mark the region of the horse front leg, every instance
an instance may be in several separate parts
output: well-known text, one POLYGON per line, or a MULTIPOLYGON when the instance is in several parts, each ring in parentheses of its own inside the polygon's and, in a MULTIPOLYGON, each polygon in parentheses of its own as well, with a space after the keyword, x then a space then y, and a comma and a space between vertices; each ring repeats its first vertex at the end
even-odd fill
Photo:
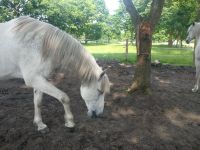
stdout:
MULTIPOLYGON (((25 79, 26 84, 29 86, 33 87, 33 88, 38 90, 51 96, 55 98, 61 102, 63 104, 65 112, 64 116, 65 122, 65 126, 71 129, 74 129, 75 124, 74 123, 73 116, 71 112, 69 104, 70 100, 66 93, 63 92, 50 83, 44 78, 40 76, 34 76, 34 78, 29 78, 25 79)), ((38 110, 36 110, 36 114, 40 114, 38 110)), ((41 118, 40 116, 39 118, 41 118)))
POLYGON ((199 87, 200 77, 200 66, 196 66, 196 82, 193 89, 192 88, 192 92, 197 92, 199 87))
POLYGON ((194 93, 198 91, 199 87, 199 85, 200 77, 197 77, 196 82, 193 89, 192 88, 192 92, 194 92, 194 93))
POLYGON ((34 121, 33 121, 36 126, 37 126, 37 130, 42 132, 43 133, 48 132, 49 130, 46 124, 43 123, 41 115, 41 105, 43 93, 41 91, 34 89, 34 121))

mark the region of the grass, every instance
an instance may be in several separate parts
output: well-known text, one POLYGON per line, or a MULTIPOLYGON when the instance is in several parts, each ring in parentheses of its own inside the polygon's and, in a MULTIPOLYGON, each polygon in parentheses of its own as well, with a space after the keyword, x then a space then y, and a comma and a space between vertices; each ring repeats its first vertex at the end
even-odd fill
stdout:
MULTIPOLYGON (((193 48, 174 48, 176 47, 170 48, 165 45, 153 45, 152 48, 151 59, 152 57, 152 63, 154 60, 158 60, 162 63, 175 65, 182 66, 192 66, 193 62, 193 48)), ((110 60, 117 60, 121 62, 125 62, 125 46, 122 44, 102 44, 98 45, 94 44, 87 44, 89 45, 85 45, 86 49, 90 51, 97 59, 110 60)), ((136 47, 130 45, 129 47, 128 62, 131 63, 135 63, 136 61, 136 47)))

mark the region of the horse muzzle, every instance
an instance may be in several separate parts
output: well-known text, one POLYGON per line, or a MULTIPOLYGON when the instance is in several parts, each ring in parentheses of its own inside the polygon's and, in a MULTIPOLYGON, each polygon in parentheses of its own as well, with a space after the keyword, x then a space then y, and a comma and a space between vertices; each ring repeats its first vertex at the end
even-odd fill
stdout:
POLYGON ((92 118, 97 118, 98 117, 95 111, 92 111, 91 119, 92 118))
POLYGON ((186 43, 189 44, 190 42, 190 40, 186 39, 186 43))
POLYGON ((189 44, 191 42, 192 38, 188 37, 186 39, 186 43, 189 44))
POLYGON ((101 118, 102 116, 102 114, 97 114, 97 112, 95 111, 90 111, 92 112, 88 112, 88 116, 91 118, 95 119, 96 118, 101 118))

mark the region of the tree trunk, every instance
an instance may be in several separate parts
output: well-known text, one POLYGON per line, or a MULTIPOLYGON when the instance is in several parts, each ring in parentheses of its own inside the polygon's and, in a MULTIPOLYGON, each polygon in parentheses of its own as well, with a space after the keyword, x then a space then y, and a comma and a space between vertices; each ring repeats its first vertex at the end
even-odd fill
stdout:
POLYGON ((110 43, 110 36, 108 36, 107 41, 107 43, 110 43))
POLYGON ((133 41, 134 43, 134 27, 132 25, 131 30, 131 40, 130 41, 132 45, 134 45, 133 41))
POLYGON ((137 52, 137 61, 134 78, 133 77, 133 82, 131 86, 128 90, 128 92, 133 92, 136 90, 142 90, 145 92, 149 93, 150 91, 151 73, 151 55, 152 37, 152 31, 151 26, 149 22, 142 22, 138 25, 140 26, 137 28, 136 40, 137 52))
POLYGON ((181 49, 183 46, 183 41, 184 40, 180 39, 180 43, 181 49))
POLYGON ((171 33, 170 33, 168 41, 168 46, 171 47, 173 46, 173 42, 171 33))
MULTIPOLYGON (((134 5, 132 0, 123 0, 123 1, 125 5, 126 9, 130 15, 134 26, 136 31, 136 37, 137 57, 137 61, 135 73, 132 85, 131 86, 128 90, 128 92, 133 92, 136 90, 142 90, 150 94, 151 70, 151 56, 152 36, 153 32, 155 29, 156 24, 157 25, 160 18, 164 3, 165 0, 152 0, 150 12, 148 17, 147 18, 143 18, 138 12, 135 6, 134 5)), ((145 1, 145 4, 147 4, 151 1, 145 1)))

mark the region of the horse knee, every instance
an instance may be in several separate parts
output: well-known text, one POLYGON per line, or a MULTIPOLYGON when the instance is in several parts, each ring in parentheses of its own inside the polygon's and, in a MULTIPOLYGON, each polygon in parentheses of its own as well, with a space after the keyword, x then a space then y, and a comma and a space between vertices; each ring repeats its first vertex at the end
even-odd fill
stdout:
POLYGON ((38 102, 34 102, 36 107, 38 107, 38 109, 41 109, 42 105, 41 101, 36 101, 38 102))
POLYGON ((65 94, 64 93, 60 99, 60 102, 63 104, 68 104, 70 100, 69 101, 69 97, 65 94))

